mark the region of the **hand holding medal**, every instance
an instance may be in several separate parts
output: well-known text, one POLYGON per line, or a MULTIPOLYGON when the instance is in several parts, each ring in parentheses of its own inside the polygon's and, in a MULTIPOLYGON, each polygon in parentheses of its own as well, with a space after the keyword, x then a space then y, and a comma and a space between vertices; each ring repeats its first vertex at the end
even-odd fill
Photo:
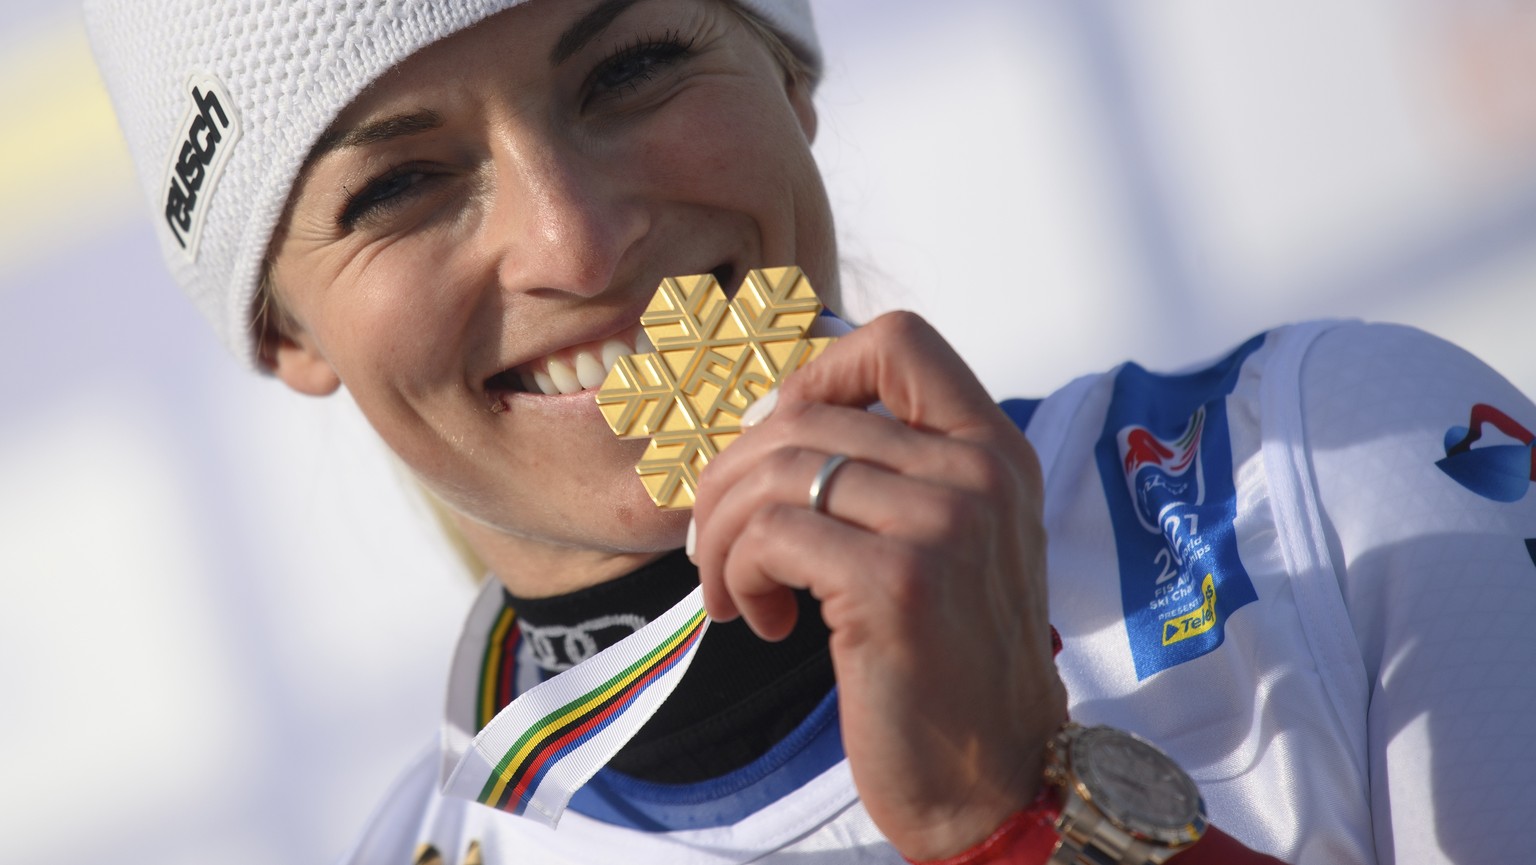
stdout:
POLYGON ((794 588, 812 591, 830 630, 845 750, 867 811, 902 852, 920 859, 948 855, 977 842, 1033 797, 1040 783, 1044 744, 1065 716, 1065 694, 1055 671, 1047 616, 1040 470, 1033 450, 950 347, 921 319, 905 312, 886 315, 830 344, 803 336, 820 307, 798 269, 752 273, 730 309, 709 276, 667 280, 642 320, 657 352, 620 360, 598 396, 599 407, 620 435, 655 435, 638 471, 660 507, 693 507, 696 531, 688 551, 699 567, 706 608, 717 621, 741 616, 765 639, 783 638, 795 625, 794 588), (880 401, 899 424, 866 411, 880 401))

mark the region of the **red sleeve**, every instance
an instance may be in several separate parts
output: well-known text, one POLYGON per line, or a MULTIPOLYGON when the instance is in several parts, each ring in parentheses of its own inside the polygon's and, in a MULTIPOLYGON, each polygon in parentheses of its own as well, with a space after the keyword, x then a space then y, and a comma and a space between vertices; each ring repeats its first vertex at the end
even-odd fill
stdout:
POLYGON ((1198 843, 1189 849, 1168 860, 1167 865, 1224 865, 1229 862, 1238 865, 1259 865, 1285 865, 1278 858, 1251 850, 1212 825, 1198 843))

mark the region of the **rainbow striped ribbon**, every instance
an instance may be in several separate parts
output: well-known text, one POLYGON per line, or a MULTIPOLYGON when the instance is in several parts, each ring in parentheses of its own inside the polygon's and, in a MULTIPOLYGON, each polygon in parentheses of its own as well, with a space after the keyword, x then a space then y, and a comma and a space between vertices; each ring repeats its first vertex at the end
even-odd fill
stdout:
POLYGON ((450 775, 445 789, 449 793, 555 826, 573 794, 622 748, 670 695, 690 663, 708 623, 702 604, 702 589, 696 589, 666 613, 608 649, 525 692, 510 703, 480 732, 450 775))

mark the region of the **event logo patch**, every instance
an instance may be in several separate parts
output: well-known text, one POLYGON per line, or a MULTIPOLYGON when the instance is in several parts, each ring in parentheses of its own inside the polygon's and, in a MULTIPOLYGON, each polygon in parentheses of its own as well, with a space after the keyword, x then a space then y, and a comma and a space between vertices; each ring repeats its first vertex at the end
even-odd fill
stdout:
POLYGON ((1200 444, 1206 412, 1202 407, 1197 409, 1183 432, 1176 441, 1166 442, 1159 439, 1147 428, 1133 425, 1118 432, 1118 443, 1128 488, 1142 525, 1147 531, 1157 532, 1163 515, 1172 504, 1201 505, 1205 499, 1200 454, 1200 444))
POLYGON ((1486 403, 1472 406, 1468 426, 1452 426, 1446 433, 1444 443, 1446 456, 1436 462, 1437 467, 1458 483, 1477 495, 1499 502, 1514 502, 1522 499, 1536 479, 1536 435, 1502 411, 1486 403), (1485 425, 1492 427, 1519 444, 1489 444, 1479 447, 1472 446, 1482 438, 1485 425))
POLYGON ((190 258, 195 259, 199 239, 209 206, 208 201, 227 161, 232 147, 240 135, 240 126, 233 110, 234 104, 223 87, 210 76, 194 76, 188 84, 189 105, 172 148, 167 171, 164 219, 172 237, 190 258))
POLYGON ((1138 680, 1216 650, 1224 640, 1225 623, 1234 611, 1258 598, 1238 556, 1235 535, 1236 497, 1226 405, 1245 359, 1263 344, 1259 336, 1210 369, 1182 376, 1157 376, 1131 364, 1118 372, 1108 414, 1095 454, 1115 534, 1126 628, 1138 680))

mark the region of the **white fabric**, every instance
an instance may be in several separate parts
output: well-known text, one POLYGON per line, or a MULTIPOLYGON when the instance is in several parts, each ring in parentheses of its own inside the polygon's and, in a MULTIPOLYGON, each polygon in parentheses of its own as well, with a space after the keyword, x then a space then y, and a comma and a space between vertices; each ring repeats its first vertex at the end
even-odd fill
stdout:
MULTIPOLYGON (((1536 430, 1531 402, 1468 353, 1405 328, 1379 327, 1325 336, 1307 359, 1303 407, 1331 557, 1338 562, 1341 586, 1353 641, 1365 673, 1371 800, 1391 806, 1374 809, 1374 836, 1380 861, 1401 863, 1522 861, 1529 858, 1531 819, 1536 813, 1536 592, 1536 537, 1536 485, 1517 502, 1498 503, 1453 484, 1432 464, 1445 455, 1442 439, 1449 424, 1466 425, 1469 405, 1482 402, 1504 410, 1528 430, 1536 430)), ((1497 444, 1502 437, 1487 429, 1482 443, 1497 444)))
MULTIPOLYGON (((1536 406, 1468 354, 1421 333, 1398 327, 1322 324, 1276 330, 1243 363, 1226 402, 1236 503, 1235 543, 1258 596, 1226 618, 1220 646, 1138 680, 1131 654, 1104 484, 1093 457, 1115 386, 1114 374, 1080 379, 1041 404, 1027 430, 1045 466, 1052 619, 1066 642, 1059 663, 1077 720, 1131 728, 1167 749, 1199 781, 1214 823, 1246 844, 1296 864, 1523 862, 1529 817, 1536 809, 1536 738, 1529 733, 1536 704, 1536 564, 1525 540, 1536 539, 1536 487, 1516 502, 1499 503, 1474 493, 1439 468, 1447 429, 1465 424, 1473 403, 1495 405, 1528 429, 1536 429, 1536 406)), ((395 788, 347 863, 405 862, 419 843, 431 843, 453 865, 475 839, 488 863, 899 863, 857 802, 845 762, 732 827, 666 834, 619 829, 572 812, 556 831, 436 792, 436 757, 429 755, 395 788)), ((478 605, 455 667, 447 741, 464 743, 469 712, 460 697, 472 692, 495 588, 478 605)))
MULTIPOLYGON (((170 271, 234 354, 252 368, 258 366, 250 323, 252 305, 269 243, 305 155, 339 112, 379 75, 423 47, 524 0, 85 0, 85 16, 96 60, 113 101, 170 271), (196 244, 184 248, 182 232, 169 225, 165 212, 175 164, 189 133, 194 87, 206 94, 208 82, 228 97, 223 108, 241 136, 218 142, 217 155, 228 163, 202 181, 195 209, 201 230, 196 244)), ((808 0, 737 0, 775 27, 793 50, 819 70, 820 56, 808 0)), ((208 141, 205 133, 195 136, 199 146, 208 141)))

